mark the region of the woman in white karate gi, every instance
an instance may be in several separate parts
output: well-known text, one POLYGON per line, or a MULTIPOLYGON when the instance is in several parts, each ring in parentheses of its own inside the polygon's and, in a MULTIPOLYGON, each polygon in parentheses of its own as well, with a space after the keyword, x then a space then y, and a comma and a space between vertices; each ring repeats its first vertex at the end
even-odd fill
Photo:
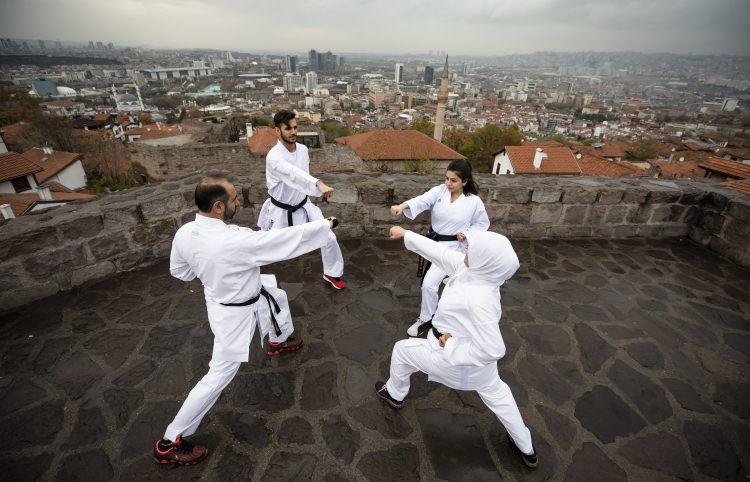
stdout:
MULTIPOLYGON (((446 170, 444 183, 434 187, 425 193, 401 204, 391 207, 391 214, 396 217, 403 213, 408 219, 413 219, 425 211, 431 211, 431 225, 427 237, 436 241, 449 248, 459 252, 463 251, 465 239, 461 233, 471 230, 488 230, 490 223, 484 205, 478 194, 477 185, 473 178, 471 165, 466 160, 455 160, 449 164, 446 170)), ((447 274, 434 264, 426 268, 426 273, 422 269, 424 261, 420 258, 420 269, 417 276, 424 276, 421 287, 422 296, 420 314, 407 331, 408 335, 414 337, 424 335, 431 327, 430 323, 438 306, 438 292, 440 284, 447 274)))
POLYGON ((249 360, 249 347, 256 325, 260 325, 260 338, 269 333, 266 350, 271 354, 299 349, 303 342, 289 336, 293 329, 285 292, 275 287, 275 278, 260 274, 260 267, 279 261, 290 259, 322 247, 328 242, 333 220, 322 219, 282 230, 263 232, 228 224, 240 204, 235 187, 222 176, 206 177, 196 187, 195 198, 199 211, 195 220, 185 224, 175 233, 170 260, 170 273, 184 282, 199 278, 203 285, 209 324, 214 337, 213 351, 208 372, 190 392, 162 438, 155 443, 153 455, 156 462, 164 464, 194 465, 207 457, 208 448, 191 443, 183 438, 194 434, 202 419, 237 373, 241 363, 249 360), (269 304, 277 325, 271 328, 269 304), (276 301, 266 297, 265 292, 270 293, 276 301))
POLYGON ((449 276, 433 320, 433 326, 426 339, 412 338, 397 342, 393 349, 390 368, 390 377, 386 383, 377 382, 375 386, 378 396, 395 408, 401 408, 410 388, 410 376, 417 371, 426 372, 429 380, 439 382, 453 389, 476 391, 485 404, 495 413, 528 466, 535 467, 538 462, 529 431, 525 425, 509 387, 499 377, 497 361, 503 357, 506 351, 499 325, 501 310, 499 287, 519 269, 519 261, 508 239, 497 233, 482 231, 465 231, 468 247, 465 255, 449 247, 395 225, 390 232, 391 239, 404 238, 406 248, 426 258, 449 276))

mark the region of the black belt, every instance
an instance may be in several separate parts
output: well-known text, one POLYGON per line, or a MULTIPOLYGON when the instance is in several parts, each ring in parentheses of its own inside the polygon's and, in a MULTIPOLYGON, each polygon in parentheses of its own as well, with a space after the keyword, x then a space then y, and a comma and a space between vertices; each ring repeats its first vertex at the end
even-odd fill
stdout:
POLYGON ((233 307, 236 306, 248 306, 257 302, 261 295, 265 298, 268 304, 272 323, 277 337, 283 334, 274 315, 274 309, 277 314, 281 311, 279 306, 273 296, 262 287, 258 295, 243 302, 237 303, 220 303, 221 305, 233 307), (273 308, 270 306, 273 305, 273 308))
MULTIPOLYGON (((445 235, 437 233, 433 229, 431 225, 428 232, 425 236, 429 239, 440 242, 449 241, 457 241, 458 239, 457 235, 445 235)), ((426 273, 429 269, 432 263, 424 258, 420 256, 418 262, 417 278, 423 278, 426 273)))
POLYGON ((444 335, 433 326, 432 329, 433 335, 438 339, 443 336, 444 335))
POLYGON ((288 228, 289 227, 293 226, 293 213, 304 206, 308 200, 307 195, 302 202, 297 205, 292 205, 283 203, 270 196, 270 200, 274 205, 287 211, 288 228))

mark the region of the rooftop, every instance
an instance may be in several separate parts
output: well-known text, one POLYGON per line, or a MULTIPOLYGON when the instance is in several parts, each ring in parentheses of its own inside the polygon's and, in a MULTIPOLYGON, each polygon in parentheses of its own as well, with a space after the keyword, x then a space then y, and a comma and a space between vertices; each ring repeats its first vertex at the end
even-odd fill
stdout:
POLYGON ((750 369, 750 272, 686 240, 514 240, 522 268, 504 287, 501 329, 509 352, 499 364, 501 377, 509 384, 534 438, 542 464, 533 474, 519 464, 499 423, 473 392, 455 392, 415 374, 405 409, 395 412, 374 397, 372 383, 387 376, 391 350, 419 309, 419 287, 414 277, 416 257, 394 241, 343 240, 349 289, 334 293, 320 281, 320 256, 316 253, 263 270, 275 273, 289 296, 298 332, 306 343, 298 354, 270 360, 259 351, 257 338, 252 342, 251 356, 199 428, 196 438, 210 446, 211 456, 203 465, 169 471, 149 461, 150 446, 174 415, 185 394, 204 373, 212 348, 200 282, 183 283, 169 276, 167 262, 110 277, 0 315, 1 420, 5 435, 4 471, 8 478, 129 480, 200 477, 225 480, 272 478, 284 479, 411 480, 459 479, 486 480, 567 480, 745 479, 750 465, 749 389, 750 369))
POLYGON ((443 160, 466 159, 462 155, 421 132, 414 130, 393 130, 381 129, 358 134, 337 138, 336 143, 347 146, 353 150, 358 156, 365 160, 390 160, 419 159, 423 157, 433 160, 443 160))

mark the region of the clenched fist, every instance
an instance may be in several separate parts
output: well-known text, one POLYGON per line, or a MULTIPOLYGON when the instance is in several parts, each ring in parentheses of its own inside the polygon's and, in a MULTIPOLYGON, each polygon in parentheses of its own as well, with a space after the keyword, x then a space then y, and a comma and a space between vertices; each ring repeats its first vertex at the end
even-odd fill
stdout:
POLYGON ((407 231, 403 228, 399 226, 394 226, 390 228, 389 235, 390 239, 394 239, 394 240, 403 238, 406 232, 407 231))

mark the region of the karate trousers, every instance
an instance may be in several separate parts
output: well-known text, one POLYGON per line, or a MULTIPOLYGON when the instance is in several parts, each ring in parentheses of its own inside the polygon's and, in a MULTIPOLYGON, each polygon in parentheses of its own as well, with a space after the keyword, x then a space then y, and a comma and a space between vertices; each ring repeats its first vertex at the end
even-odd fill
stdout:
MULTIPOLYGON (((344 259, 336 237, 332 230, 328 235, 329 239, 327 244, 321 248, 323 267, 323 274, 337 278, 342 276, 344 271, 344 259)), ((258 221, 258 225, 263 231, 288 227, 287 211, 272 204, 269 198, 264 202, 258 221)), ((293 221, 293 225, 297 226, 305 223, 323 219, 322 211, 314 204, 308 201, 306 205, 294 212, 292 216, 293 221)))
POLYGON ((212 359, 209 364, 209 370, 190 392, 171 424, 166 428, 165 437, 172 441, 181 436, 189 436, 195 433, 205 415, 218 399, 224 389, 232 380, 240 367, 241 362, 221 361, 212 359))
POLYGON ((403 400, 408 394, 410 387, 410 375, 419 371, 427 374, 431 381, 437 381, 451 388, 476 391, 487 407, 495 414, 519 449, 526 454, 531 454, 533 449, 530 431, 525 425, 515 400, 508 385, 500 379, 495 363, 483 367, 471 366, 455 366, 447 364, 431 345, 437 342, 431 332, 426 340, 416 338, 400 341, 395 344, 391 358, 390 377, 386 385, 389 394, 396 400, 403 400))
POLYGON ((421 291, 422 295, 419 319, 423 322, 427 322, 432 319, 438 307, 439 297, 438 291, 441 283, 446 276, 446 273, 440 269, 433 263, 425 274, 422 280, 421 291))

